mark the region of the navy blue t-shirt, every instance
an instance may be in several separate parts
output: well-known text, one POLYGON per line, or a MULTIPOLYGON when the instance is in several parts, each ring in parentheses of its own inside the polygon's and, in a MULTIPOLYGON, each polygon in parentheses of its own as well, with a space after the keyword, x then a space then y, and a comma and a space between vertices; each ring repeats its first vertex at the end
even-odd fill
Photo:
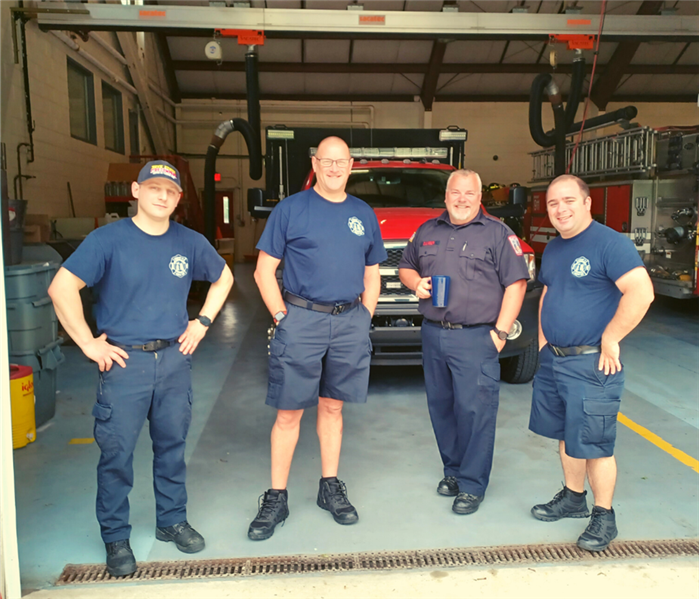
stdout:
POLYGON ((583 345, 600 345, 603 332, 615 314, 622 294, 615 283, 620 277, 643 264, 638 252, 629 238, 593 220, 590 226, 573 238, 565 239, 559 236, 549 241, 543 255, 539 279, 547 288, 541 312, 542 329, 548 342, 555 346, 564 347, 583 345))
POLYGON ((184 332, 188 324, 187 299, 192 280, 218 281, 226 263, 202 235, 175 222, 170 222, 167 233, 159 236, 152 236, 142 231, 128 218, 96 229, 82 242, 74 253, 62 265, 95 291, 96 297, 94 312, 98 329, 116 342, 128 345, 140 345, 157 339, 174 340, 184 332))
POLYGON ((274 258, 285 260, 283 275, 284 288, 292 293, 316 302, 349 302, 357 298, 364 290, 364 279, 365 267, 380 263, 387 258, 375 212, 365 202, 348 194, 344 201, 337 203, 326 200, 311 188, 288 197, 279 203, 271 213, 264 231, 256 247, 274 258))

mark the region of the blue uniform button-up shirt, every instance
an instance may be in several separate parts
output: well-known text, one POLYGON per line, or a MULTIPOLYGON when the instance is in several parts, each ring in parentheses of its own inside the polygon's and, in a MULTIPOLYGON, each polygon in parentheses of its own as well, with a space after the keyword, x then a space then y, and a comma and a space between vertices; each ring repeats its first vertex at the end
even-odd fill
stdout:
POLYGON ((433 307, 431 298, 419 300, 419 310, 427 319, 469 325, 495 323, 499 314, 505 288, 519 280, 529 280, 528 270, 519 241, 510 228, 497 219, 485 214, 482 208, 474 219, 463 225, 452 225, 447 211, 438 217, 422 224, 404 250, 399 267, 415 270, 422 277, 445 275, 450 276, 450 287, 448 305, 443 308, 433 307))

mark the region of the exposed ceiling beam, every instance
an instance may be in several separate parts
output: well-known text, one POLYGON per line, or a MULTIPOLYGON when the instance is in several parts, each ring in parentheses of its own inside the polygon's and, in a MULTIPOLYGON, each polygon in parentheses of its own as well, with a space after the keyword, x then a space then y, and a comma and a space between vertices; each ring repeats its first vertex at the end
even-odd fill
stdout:
MULTIPOLYGON (((172 56, 170 53, 170 47, 167 42, 167 36, 160 32, 155 33, 155 41, 158 47, 163 64, 163 70, 165 73, 165 79, 171 100, 179 104, 183 100, 180 96, 180 87, 177 83, 177 77, 175 74, 175 69, 172 68, 172 56)), ((154 6, 158 6, 158 0, 144 0, 143 4, 154 6)))
MULTIPOLYGON (((296 73, 313 73, 354 74, 368 73, 409 74, 413 73, 426 74, 429 68, 429 63, 392 63, 388 64, 376 63, 301 63, 279 62, 259 62, 259 72, 296 73)), ((549 64, 485 63, 441 63, 440 73, 525 74, 549 73, 553 71, 549 64)), ((245 62, 224 61, 220 65, 213 61, 173 61, 172 65, 175 71, 202 71, 245 72, 245 62)), ((634 65, 627 66, 623 74, 644 75, 694 75, 697 71, 696 65, 634 65)), ((554 73, 572 74, 572 65, 559 65, 554 73)), ((598 65, 598 71, 604 72, 607 65, 598 65)), ((591 72, 592 64, 587 64, 587 73, 591 72)))
MULTIPOLYGON (((49 8, 35 9, 14 9, 37 19, 41 28, 48 29, 147 31, 161 30, 165 32, 190 30, 209 37, 215 28, 264 29, 267 37, 280 36, 295 38, 311 35, 315 37, 384 39, 388 38, 441 39, 548 39, 549 34, 569 34, 572 28, 579 34, 595 35, 599 27, 599 15, 586 15, 571 26, 569 14, 507 14, 491 12, 461 13, 384 11, 374 14, 380 21, 363 21, 358 11, 278 9, 248 9, 243 11, 233 8, 171 4, 157 8, 132 5, 90 3, 69 11, 49 8)), ((621 39, 657 40, 684 39, 689 42, 699 36, 699 25, 695 18, 682 16, 609 15, 605 19, 604 35, 606 40, 613 41, 621 39)))
POLYGON ((163 66, 171 99, 177 103, 181 102, 181 96, 170 51, 166 36, 161 33, 156 33, 156 40, 163 62, 163 66))
MULTIPOLYGON (((640 41, 622 41, 618 45, 612 57, 607 64, 605 71, 595 84, 592 90, 590 98, 600 110, 605 110, 607 105, 624 75, 628 73, 628 69, 634 56, 640 45, 640 41)), ((648 16, 657 14, 663 5, 662 0, 644 0, 636 14, 648 16)))
POLYGON ((434 98, 446 48, 446 42, 438 40, 433 43, 433 45, 430 58, 420 94, 421 100, 426 111, 431 111, 434 98))
MULTIPOLYGON (((307 102, 311 101, 328 102, 413 102, 419 101, 419 96, 404 94, 284 94, 269 94, 261 93, 259 98, 263 101, 300 101, 307 102)), ((182 92, 183 99, 239 100, 247 100, 246 93, 213 93, 199 92, 190 93, 182 92)))
POLYGON ((673 62, 674 63, 671 64, 676 65, 687 50, 689 48, 690 44, 688 41, 673 62))
MULTIPOLYGON (((310 94, 264 94, 261 95, 261 101, 341 102, 418 102, 420 97, 407 94, 310 94)), ((471 102, 529 102, 529 94, 509 95, 483 94, 452 94, 450 95, 436 95, 434 101, 439 102, 456 102, 460 103, 471 102)), ((619 95, 612 98, 612 102, 679 103, 696 103, 696 95, 688 94, 660 94, 656 95, 619 95)), ((246 93, 210 93, 200 92, 192 93, 182 92, 182 100, 191 99, 220 100, 246 100, 246 93)))
POLYGON ((128 63, 127 67, 132 80, 138 93, 138 97, 150 136, 153 142, 155 154, 167 154, 167 148, 162 131, 159 126, 158 119, 155 113, 155 107, 152 102, 153 97, 149 88, 147 74, 139 56, 139 52, 134 35, 130 32, 117 32, 117 36, 124 55, 128 63))

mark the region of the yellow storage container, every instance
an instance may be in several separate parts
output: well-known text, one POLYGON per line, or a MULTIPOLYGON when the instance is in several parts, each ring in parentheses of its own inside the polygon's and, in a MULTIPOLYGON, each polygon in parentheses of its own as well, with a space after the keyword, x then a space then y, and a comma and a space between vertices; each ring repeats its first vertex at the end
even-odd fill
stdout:
POLYGON ((11 364, 10 369, 11 410, 12 422, 13 449, 21 448, 36 440, 35 407, 33 372, 31 367, 11 364))

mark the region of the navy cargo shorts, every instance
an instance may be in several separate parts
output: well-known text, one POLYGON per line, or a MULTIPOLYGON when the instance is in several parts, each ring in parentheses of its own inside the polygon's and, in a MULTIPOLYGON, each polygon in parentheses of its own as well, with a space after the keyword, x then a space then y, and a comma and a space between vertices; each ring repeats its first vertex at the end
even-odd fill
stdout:
POLYGON ((612 456, 614 452, 617 419, 624 383, 624 370, 608 375, 598 369, 600 353, 575 356, 560 357, 553 354, 547 344, 540 352, 540 367, 534 379, 529 429, 533 432, 553 439, 564 440, 566 453, 571 457, 581 459, 592 459, 612 456))
POLYGON ((317 405, 319 396, 355 403, 365 403, 367 398, 371 353, 369 334, 371 315, 367 308, 361 303, 349 310, 335 315, 310 310, 286 303, 288 313, 276 328, 270 343, 268 390, 266 404, 278 409, 289 410, 303 409, 317 405))

